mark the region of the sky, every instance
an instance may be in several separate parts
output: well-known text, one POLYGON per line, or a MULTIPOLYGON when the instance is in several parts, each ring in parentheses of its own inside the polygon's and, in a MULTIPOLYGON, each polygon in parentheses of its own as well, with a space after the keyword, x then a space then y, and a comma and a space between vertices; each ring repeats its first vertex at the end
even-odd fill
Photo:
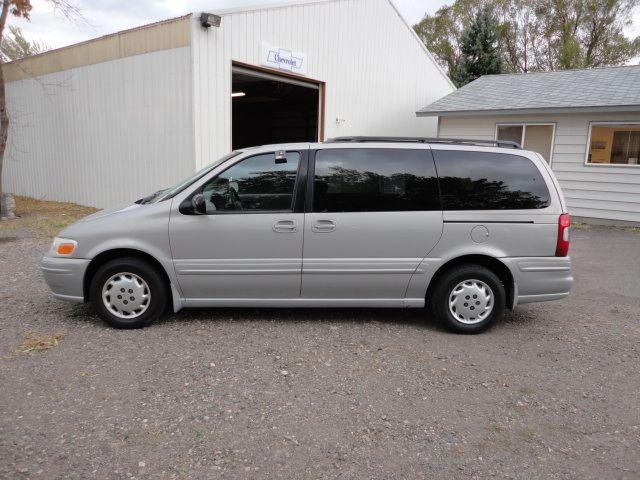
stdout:
MULTIPOLYGON (((85 22, 73 23, 64 19, 60 13, 52 10, 50 2, 46 0, 32 0, 33 9, 30 23, 22 19, 11 18, 8 24, 20 26, 28 39, 42 41, 51 48, 61 47, 122 30, 197 11, 214 11, 218 9, 264 4, 285 3, 286 0, 115 0, 68 0, 80 8, 86 20, 85 22)), ((412 25, 416 23, 427 13, 432 14, 444 4, 450 4, 454 0, 393 0, 406 20, 412 25)), ((633 27, 629 29, 629 34, 640 35, 640 10, 636 15, 633 27)))
MULTIPOLYGON (((33 9, 30 22, 14 18, 10 19, 9 24, 20 26, 28 39, 42 41, 51 48, 57 48, 118 31, 197 11, 213 11, 217 9, 285 2, 281 0, 113 0, 70 0, 80 8, 88 24, 72 23, 63 19, 60 14, 53 11, 49 2, 45 0, 32 0, 33 9)), ((433 13, 442 5, 449 2, 445 0, 393 0, 409 24, 416 24, 426 12, 433 13)))

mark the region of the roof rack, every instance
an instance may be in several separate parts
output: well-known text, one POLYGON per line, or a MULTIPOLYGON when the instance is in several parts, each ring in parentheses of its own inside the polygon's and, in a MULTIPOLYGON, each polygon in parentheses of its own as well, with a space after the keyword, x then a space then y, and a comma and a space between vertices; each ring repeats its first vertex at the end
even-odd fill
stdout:
POLYGON ((521 147, 518 143, 510 141, 496 140, 463 139, 447 138, 419 137, 395 137, 373 136, 344 136, 327 139, 324 143, 365 143, 369 142, 394 143, 431 143, 457 145, 486 146, 492 146, 506 148, 520 149, 521 147))

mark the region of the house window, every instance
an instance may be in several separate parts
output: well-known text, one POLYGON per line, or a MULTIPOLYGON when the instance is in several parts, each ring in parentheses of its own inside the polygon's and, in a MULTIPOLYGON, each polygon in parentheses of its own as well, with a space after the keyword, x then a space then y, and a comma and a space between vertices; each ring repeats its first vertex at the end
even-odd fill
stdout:
POLYGON ((512 141, 521 145, 524 149, 534 151, 541 154, 548 163, 551 163, 554 134, 555 124, 498 124, 496 130, 496 140, 512 141))
POLYGON ((640 165, 640 124, 591 124, 589 140, 589 148, 587 158, 587 164, 593 164, 630 165, 640 165))

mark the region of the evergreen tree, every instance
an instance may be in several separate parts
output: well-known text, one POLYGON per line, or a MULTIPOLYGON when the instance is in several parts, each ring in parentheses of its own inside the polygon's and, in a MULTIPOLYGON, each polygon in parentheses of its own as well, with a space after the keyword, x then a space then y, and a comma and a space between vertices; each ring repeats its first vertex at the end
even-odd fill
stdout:
POLYGON ((503 73, 503 66, 499 48, 499 25, 490 6, 485 6, 477 12, 471 24, 461 33, 460 50, 461 55, 457 67, 452 75, 452 79, 459 88, 484 75, 503 73))

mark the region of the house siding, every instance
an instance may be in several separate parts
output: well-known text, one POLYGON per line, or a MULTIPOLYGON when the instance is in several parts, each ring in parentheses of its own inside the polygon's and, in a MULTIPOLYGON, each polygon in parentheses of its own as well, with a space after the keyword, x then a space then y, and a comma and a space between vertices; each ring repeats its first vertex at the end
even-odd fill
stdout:
POLYGON ((494 139, 496 124, 503 123, 555 123, 556 127, 552 161, 552 167, 562 187, 571 214, 582 217, 635 222, 640 222, 640 166, 618 167, 603 165, 585 165, 590 122, 616 121, 625 122, 640 122, 640 112, 634 113, 557 114, 505 116, 441 117, 439 123, 439 137, 462 137, 482 139, 494 139))

